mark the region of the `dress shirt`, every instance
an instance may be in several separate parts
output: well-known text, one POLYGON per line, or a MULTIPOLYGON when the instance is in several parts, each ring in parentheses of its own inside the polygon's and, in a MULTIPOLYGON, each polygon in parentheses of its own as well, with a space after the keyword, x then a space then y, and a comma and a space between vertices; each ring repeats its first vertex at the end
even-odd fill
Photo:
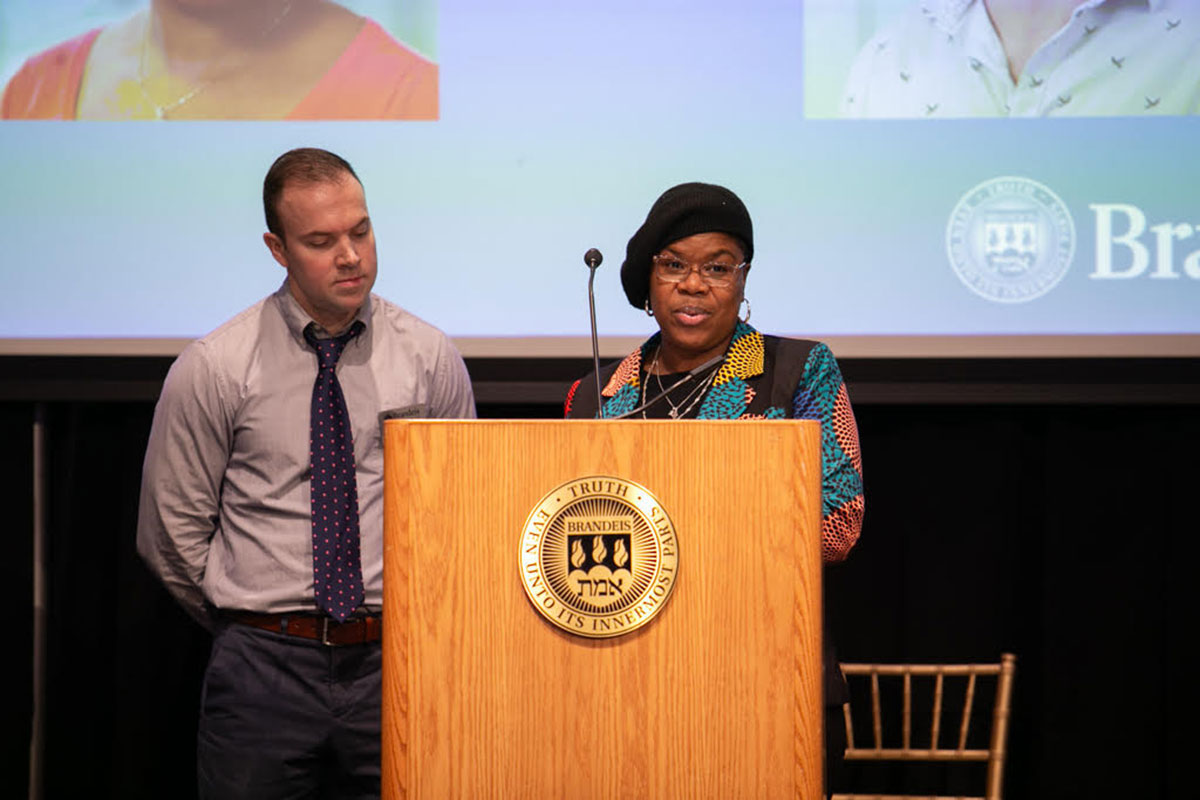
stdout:
POLYGON ((1015 84, 1009 73, 1007 57, 983 0, 923 0, 902 14, 895 24, 872 38, 861 50, 851 70, 840 108, 845 117, 904 118, 1179 115, 1200 113, 1200 4, 1185 0, 1088 0, 1075 9, 1066 25, 1034 52, 1015 84))
MULTIPOLYGON (((268 613, 314 611, 309 483, 309 415, 318 358, 303 336, 306 326, 316 326, 292 296, 285 281, 281 289, 185 348, 170 370, 156 409, 144 464, 138 528, 138 549, 143 558, 185 608, 205 625, 210 621, 209 609, 239 609, 268 613)), ((364 604, 374 610, 382 606, 383 418, 390 412, 409 417, 474 418, 473 392, 462 359, 442 331, 373 294, 358 314, 366 329, 346 346, 336 369, 352 423, 359 503, 364 604)))

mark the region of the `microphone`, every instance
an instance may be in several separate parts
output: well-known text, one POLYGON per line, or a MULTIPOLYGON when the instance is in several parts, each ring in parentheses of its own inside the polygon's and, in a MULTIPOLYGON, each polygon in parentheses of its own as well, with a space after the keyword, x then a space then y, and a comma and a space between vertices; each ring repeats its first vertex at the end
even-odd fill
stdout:
POLYGON ((615 420, 627 418, 648 408, 667 396, 671 392, 689 381, 694 380, 710 368, 725 360, 726 355, 722 354, 711 359, 696 367, 646 402, 625 413, 609 418, 615 420))
POLYGON ((598 414, 603 418, 603 407, 599 369, 599 354, 593 285, 596 271, 603 259, 601 252, 594 247, 587 250, 584 256, 584 262, 589 268, 588 294, 590 317, 593 360, 598 414))

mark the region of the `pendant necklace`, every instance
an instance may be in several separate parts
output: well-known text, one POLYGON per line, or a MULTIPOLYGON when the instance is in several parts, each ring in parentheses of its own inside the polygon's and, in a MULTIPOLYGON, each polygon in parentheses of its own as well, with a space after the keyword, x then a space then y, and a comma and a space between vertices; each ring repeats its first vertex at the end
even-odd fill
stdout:
MULTIPOLYGON (((646 388, 649 382, 649 375, 653 374, 658 385, 660 394, 670 407, 668 414, 669 418, 674 419, 686 418, 701 400, 714 381, 716 375, 719 370, 715 368, 683 398, 677 404, 673 402, 662 383, 661 378, 657 371, 660 350, 656 349, 654 358, 650 366, 647 376, 647 380, 643 382, 641 403, 645 403, 646 388)), ((644 409, 642 413, 643 419, 648 418, 644 409)))
MULTIPOLYGON (((181 107, 215 82, 216 77, 200 81, 180 97, 165 104, 158 104, 151 95, 146 86, 145 62, 151 34, 151 15, 148 10, 139 58, 136 81, 142 96, 151 107, 157 120, 167 119, 167 114, 181 107)), ((259 41, 263 40, 275 30, 292 10, 293 0, 286 0, 281 10, 259 36, 259 41)), ((163 79, 164 87, 168 79, 165 67, 165 52, 163 79)), ((225 60, 217 61, 217 66, 221 66, 225 60)))

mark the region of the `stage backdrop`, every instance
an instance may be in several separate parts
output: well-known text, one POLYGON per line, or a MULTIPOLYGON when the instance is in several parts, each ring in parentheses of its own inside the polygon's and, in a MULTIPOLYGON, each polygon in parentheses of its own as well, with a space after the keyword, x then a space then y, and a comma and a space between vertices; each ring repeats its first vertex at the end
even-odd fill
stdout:
MULTIPOLYGON (((587 337, 585 249, 596 245, 606 254, 597 282, 599 326, 613 355, 651 329, 644 314, 626 304, 617 276, 625 244, 661 190, 693 179, 729 185, 745 200, 754 218, 756 252, 747 290, 755 324, 768 331, 830 338, 842 355, 1200 354, 1200 158, 1200 7, 1191 2, 1088 3, 1013 85, 992 84, 1005 65, 995 34, 978 26, 979 3, 758 0, 612 0, 605 2, 427 0, 423 2, 344 2, 437 69, 434 118, 418 120, 182 120, 187 103, 159 121, 0 120, 0 216, 6 223, 0 262, 0 352, 170 353, 276 288, 284 275, 262 244, 261 178, 276 154, 298 145, 326 146, 349 158, 363 179, 379 245, 378 292, 444 328, 469 355, 585 354, 587 337), (995 103, 959 102, 985 86, 995 103)), ((94 29, 135 32, 147 3, 101 0, 45 3, 13 0, 0 6, 0 80, 8 80, 30 57, 94 29)), ((147 89, 158 49, 151 24, 133 46, 147 89)), ((264 38, 305 4, 297 0, 264 17, 264 38)), ((84 81, 105 67, 85 60, 84 81)))

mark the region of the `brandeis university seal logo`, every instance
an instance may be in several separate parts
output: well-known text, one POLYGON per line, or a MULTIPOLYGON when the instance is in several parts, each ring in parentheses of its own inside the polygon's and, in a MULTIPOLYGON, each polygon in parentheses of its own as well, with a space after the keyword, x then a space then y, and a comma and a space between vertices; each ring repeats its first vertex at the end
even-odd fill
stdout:
POLYGON ((678 567, 678 549, 675 528, 659 502, 647 489, 635 483, 611 476, 590 476, 567 482, 547 494, 528 516, 521 535, 520 566, 525 590, 535 609, 554 625, 577 635, 600 638, 625 634, 645 625, 664 607, 674 586, 678 567))
POLYGON ((1000 177, 978 184, 963 196, 952 213, 946 235, 948 256, 954 271, 969 289, 990 300, 1008 303, 1029 301, 1046 293, 1062 279, 1073 259, 1075 240, 1074 224, 1066 206, 1049 188, 1035 181, 1021 177, 1000 177))

